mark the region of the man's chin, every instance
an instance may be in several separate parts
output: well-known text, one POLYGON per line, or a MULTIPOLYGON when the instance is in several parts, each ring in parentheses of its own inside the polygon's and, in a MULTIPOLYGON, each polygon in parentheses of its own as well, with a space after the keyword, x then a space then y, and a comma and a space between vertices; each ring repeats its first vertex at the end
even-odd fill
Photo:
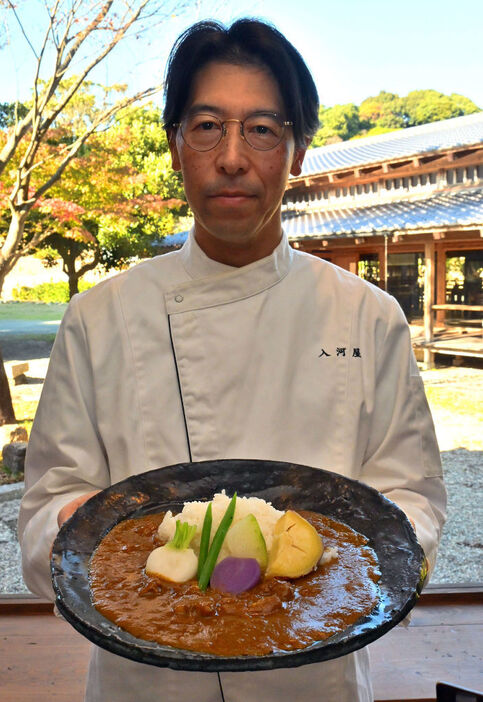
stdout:
POLYGON ((241 248, 249 248, 257 241, 257 237, 252 228, 248 230, 244 229, 239 229, 235 226, 232 227, 220 228, 211 227, 198 234, 195 229, 196 237, 198 241, 207 239, 211 240, 213 244, 217 243, 226 247, 241 248))

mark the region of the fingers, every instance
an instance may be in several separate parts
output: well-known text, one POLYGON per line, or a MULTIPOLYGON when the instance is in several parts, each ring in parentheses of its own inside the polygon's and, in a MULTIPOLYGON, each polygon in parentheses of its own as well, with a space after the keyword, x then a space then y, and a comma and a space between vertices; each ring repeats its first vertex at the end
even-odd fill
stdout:
POLYGON ((93 496, 99 492, 99 490, 95 490, 83 495, 82 495, 67 503, 59 512, 57 517, 57 521, 59 528, 71 517, 78 508, 93 496))

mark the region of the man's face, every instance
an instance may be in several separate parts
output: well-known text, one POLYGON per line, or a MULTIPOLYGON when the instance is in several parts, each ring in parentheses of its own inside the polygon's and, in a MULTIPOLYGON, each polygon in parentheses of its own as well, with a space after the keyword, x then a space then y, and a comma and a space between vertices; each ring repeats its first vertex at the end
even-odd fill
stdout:
MULTIPOLYGON (((171 136, 170 143, 173 167, 182 171, 186 196, 195 217, 195 236, 199 245, 211 258, 232 265, 244 265, 270 254, 279 243, 281 236, 281 202, 289 174, 299 175, 306 149, 295 149, 291 127, 287 127, 279 145, 268 151, 259 151, 253 148, 241 137, 239 123, 230 121, 226 126, 227 134, 215 148, 203 152, 195 151, 184 142, 179 128, 171 136)), ((229 119, 243 120, 251 114, 261 112, 276 113, 286 119, 285 109, 276 83, 268 71, 249 65, 241 66, 211 61, 195 77, 185 114, 200 112, 217 116, 222 121, 229 119)))

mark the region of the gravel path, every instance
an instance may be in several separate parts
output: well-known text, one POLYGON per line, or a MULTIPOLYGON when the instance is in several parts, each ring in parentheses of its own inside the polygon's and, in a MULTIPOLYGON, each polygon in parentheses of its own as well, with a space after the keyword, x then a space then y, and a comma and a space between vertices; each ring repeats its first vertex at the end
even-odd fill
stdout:
POLYGON ((441 453, 446 486, 448 493, 448 517, 444 528, 435 569, 432 578, 432 583, 483 583, 482 533, 483 517, 483 509, 481 497, 483 485, 483 451, 472 451, 462 448, 441 453))
MULTIPOLYGON (((454 583, 474 583, 483 581, 482 537, 483 511, 481 496, 483 480, 483 430, 481 417, 466 417, 461 421, 443 411, 433 415, 441 451, 444 472, 448 493, 448 519, 444 529, 437 562, 432 579, 433 584, 454 583)), ((16 536, 16 524, 20 500, 14 493, 8 496, 11 486, 0 487, 0 551, 2 555, 2 567, 0 571, 0 593, 18 593, 27 592, 20 570, 20 551, 16 536)), ((422 373, 425 385, 451 384, 451 390, 455 393, 470 388, 475 397, 483 397, 483 370, 478 368, 462 368, 449 367, 422 373)), ((30 375, 37 376, 39 381, 44 376, 47 363, 46 359, 31 362, 30 375)), ((15 392, 35 393, 40 392, 41 386, 40 382, 15 388, 15 392)))

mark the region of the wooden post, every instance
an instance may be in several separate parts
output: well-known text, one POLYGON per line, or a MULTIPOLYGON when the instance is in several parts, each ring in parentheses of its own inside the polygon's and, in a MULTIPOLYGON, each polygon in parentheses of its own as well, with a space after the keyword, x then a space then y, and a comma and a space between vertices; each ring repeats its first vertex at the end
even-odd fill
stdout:
POLYGON ((384 276, 383 280, 384 288, 383 288, 387 293, 388 281, 388 233, 384 233, 384 276))
MULTIPOLYGON (((435 302, 434 297, 434 270, 435 248, 433 241, 425 242, 425 264, 424 287, 424 336, 426 342, 431 342, 433 338, 433 312, 432 307, 435 302)), ((431 369, 434 365, 434 352, 427 348, 424 348, 424 369, 431 369)))

